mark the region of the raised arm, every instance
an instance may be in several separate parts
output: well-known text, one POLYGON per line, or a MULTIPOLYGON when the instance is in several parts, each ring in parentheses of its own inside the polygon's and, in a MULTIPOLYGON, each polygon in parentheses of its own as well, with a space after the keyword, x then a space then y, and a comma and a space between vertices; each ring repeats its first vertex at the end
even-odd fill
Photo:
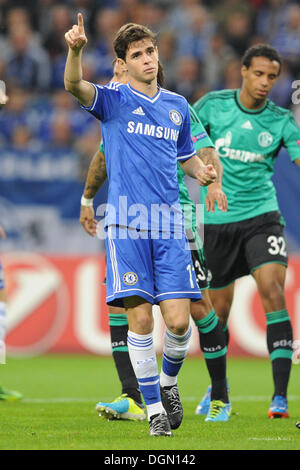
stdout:
POLYGON ((92 160, 90 164, 86 180, 84 192, 81 201, 80 222, 86 232, 92 237, 96 235, 97 222, 94 218, 93 198, 94 198, 97 192, 106 180, 107 176, 105 159, 104 155, 99 149, 94 155, 92 160))
POLYGON ((75 96, 83 106, 87 107, 92 105, 94 99, 95 91, 94 86, 90 83, 82 79, 82 49, 87 43, 87 38, 85 34, 83 17, 81 13, 78 13, 78 24, 73 26, 64 36, 69 48, 65 68, 64 79, 65 89, 75 96))

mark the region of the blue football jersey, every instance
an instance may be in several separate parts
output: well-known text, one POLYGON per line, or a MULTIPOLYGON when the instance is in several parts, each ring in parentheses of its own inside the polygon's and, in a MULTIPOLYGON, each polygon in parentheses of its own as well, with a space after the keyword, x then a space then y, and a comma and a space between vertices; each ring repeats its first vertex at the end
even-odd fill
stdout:
POLYGON ((196 154, 191 137, 189 108, 186 98, 159 87, 156 95, 151 98, 128 85, 113 82, 105 86, 95 85, 95 96, 92 105, 86 109, 101 121, 102 136, 104 144, 109 185, 105 225, 119 225, 146 230, 173 231, 183 231, 183 220, 179 197, 177 174, 177 162, 187 160, 196 154))

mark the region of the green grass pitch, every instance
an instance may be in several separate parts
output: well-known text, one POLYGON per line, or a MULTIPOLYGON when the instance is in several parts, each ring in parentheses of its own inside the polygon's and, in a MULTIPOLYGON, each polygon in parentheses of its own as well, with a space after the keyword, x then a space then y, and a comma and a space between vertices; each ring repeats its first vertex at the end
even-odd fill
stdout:
POLYGON ((94 406, 99 399, 111 401, 120 394, 119 382, 111 358, 85 355, 48 355, 40 357, 21 359, 8 358, 6 365, 0 365, 0 385, 20 391, 24 394, 24 399, 17 403, 0 402, 0 450, 148 450, 191 450, 300 450, 300 430, 296 428, 295 423, 300 420, 300 366, 293 366, 289 390, 289 405, 290 419, 272 420, 266 418, 272 392, 271 368, 268 360, 247 358, 228 358, 228 374, 233 413, 229 423, 204 423, 204 417, 195 415, 194 411, 209 382, 208 375, 203 358, 188 357, 180 373, 179 383, 184 412, 183 422, 172 438, 164 437, 149 437, 147 422, 106 421, 98 417, 94 406))

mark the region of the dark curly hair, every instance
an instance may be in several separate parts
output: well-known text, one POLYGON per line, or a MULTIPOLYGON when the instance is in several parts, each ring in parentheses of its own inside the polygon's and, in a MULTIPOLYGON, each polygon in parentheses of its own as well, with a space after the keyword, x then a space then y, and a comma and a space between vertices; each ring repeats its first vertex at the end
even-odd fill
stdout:
POLYGON ((253 46, 248 49, 247 50, 242 58, 242 65, 243 65, 247 68, 249 68, 251 64, 253 56, 254 57, 263 57, 267 58, 271 61, 277 61, 279 64, 279 70, 278 75, 280 74, 282 62, 282 59, 278 52, 273 47, 268 44, 258 44, 253 46))

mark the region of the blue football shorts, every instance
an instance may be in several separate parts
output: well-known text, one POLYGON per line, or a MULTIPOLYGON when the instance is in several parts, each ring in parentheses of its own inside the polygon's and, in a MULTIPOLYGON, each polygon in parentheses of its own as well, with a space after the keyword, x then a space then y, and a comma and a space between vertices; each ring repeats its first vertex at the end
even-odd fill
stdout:
POLYGON ((109 305, 124 307, 122 299, 132 296, 139 296, 152 304, 158 304, 165 299, 188 298, 195 301, 202 298, 201 292, 198 286, 188 241, 183 233, 178 239, 173 233, 168 239, 162 238, 162 233, 157 234, 158 238, 151 236, 151 232, 133 230, 126 227, 115 227, 109 226, 106 235, 107 270, 106 275, 106 287, 107 295, 106 300, 109 305))

